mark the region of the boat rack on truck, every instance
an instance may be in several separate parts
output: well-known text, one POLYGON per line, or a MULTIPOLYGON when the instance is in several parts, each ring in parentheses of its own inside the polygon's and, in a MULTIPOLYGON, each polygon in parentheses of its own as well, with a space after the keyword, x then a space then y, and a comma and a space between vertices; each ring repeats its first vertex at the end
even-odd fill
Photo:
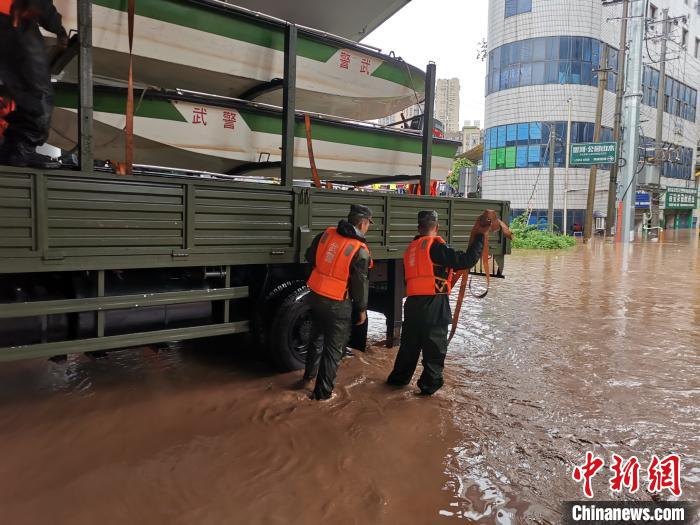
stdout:
MULTIPOLYGON (((90 1, 79 0, 80 28, 80 170, 49 171, 0 167, 0 361, 65 355, 69 353, 99 351, 228 334, 249 333, 281 370, 302 368, 309 332, 309 310, 304 299, 309 268, 303 257, 314 236, 346 215, 351 202, 371 206, 375 223, 366 238, 376 264, 370 273, 370 309, 386 314, 388 346, 393 346, 400 332, 404 291, 402 254, 415 233, 417 211, 428 208, 438 210, 443 236, 456 247, 466 247, 472 224, 485 208, 493 209, 503 218, 510 216, 509 202, 298 187, 293 185, 295 27, 288 24, 285 38, 284 123, 279 184, 262 184, 163 174, 125 176, 95 171, 91 146, 90 1)), ((506 253, 510 253, 510 243, 499 231, 490 237, 493 275, 501 277, 506 253)), ((429 189, 431 126, 424 126, 422 184, 425 193, 429 189)), ((426 85, 427 122, 432 120, 435 68, 430 65, 426 85)), ((355 346, 364 346, 366 339, 366 332, 353 334, 355 346)))

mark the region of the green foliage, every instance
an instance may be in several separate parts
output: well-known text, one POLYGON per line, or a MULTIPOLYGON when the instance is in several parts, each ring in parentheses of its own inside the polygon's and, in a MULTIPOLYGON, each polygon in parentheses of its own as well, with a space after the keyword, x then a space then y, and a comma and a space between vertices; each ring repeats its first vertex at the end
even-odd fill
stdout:
POLYGON ((543 225, 527 225, 527 214, 523 214, 512 220, 510 227, 513 234, 512 248, 535 249, 563 249, 573 247, 576 243, 575 239, 572 237, 538 229, 543 225))
POLYGON ((468 168, 476 165, 468 159, 464 158, 459 159, 455 160, 451 171, 446 179, 447 184, 455 190, 459 190, 459 174, 462 167, 468 168))

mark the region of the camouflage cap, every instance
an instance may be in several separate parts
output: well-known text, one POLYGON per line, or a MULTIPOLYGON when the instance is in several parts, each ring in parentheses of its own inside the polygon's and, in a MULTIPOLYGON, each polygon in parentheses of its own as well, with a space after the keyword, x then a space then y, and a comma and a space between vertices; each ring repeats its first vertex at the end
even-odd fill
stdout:
POLYGON ((423 210, 418 213, 418 222, 421 223, 427 222, 438 221, 438 213, 434 210, 423 210))
POLYGON ((372 217, 372 210, 368 206, 357 204, 352 204, 350 207, 350 211, 348 217, 349 221, 353 218, 368 219, 371 224, 374 224, 372 217))

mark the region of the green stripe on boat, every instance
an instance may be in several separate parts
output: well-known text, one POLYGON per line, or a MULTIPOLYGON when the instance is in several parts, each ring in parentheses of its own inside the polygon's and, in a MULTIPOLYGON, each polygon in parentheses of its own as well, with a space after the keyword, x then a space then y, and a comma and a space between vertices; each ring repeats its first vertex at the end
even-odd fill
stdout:
MULTIPOLYGON (((422 140, 420 135, 408 136, 397 133, 388 133, 381 130, 360 126, 352 128, 341 125, 335 126, 324 121, 312 121, 311 127, 313 140, 318 140, 364 147, 378 148, 387 150, 421 154, 422 150, 422 140)), ((245 122, 253 131, 281 135, 282 129, 282 121, 280 117, 243 110, 238 110, 245 122)), ((456 145, 434 143, 432 151, 433 156, 449 158, 455 157, 456 145)), ((304 124, 297 122, 295 126, 295 137, 302 138, 306 137, 304 124)))
MULTIPOLYGON (((136 15, 145 17, 253 44, 280 51, 284 51, 284 33, 282 29, 261 22, 257 23, 244 17, 237 17, 229 15, 222 11, 182 0, 149 0, 136 2, 136 15)), ((297 46, 298 55, 325 63, 337 52, 338 48, 319 42, 300 37, 297 46)), ((125 12, 127 8, 127 0, 94 0, 95 4, 108 8, 125 12)))
MULTIPOLYGON (((420 154, 422 150, 421 137, 398 133, 391 133, 360 124, 356 129, 345 125, 339 125, 312 119, 312 135, 314 140, 318 140, 355 146, 376 148, 395 151, 420 154)), ((189 122, 180 112, 173 103, 167 100, 145 98, 140 101, 138 93, 135 97, 135 116, 178 122, 189 122)), ((281 114, 277 116, 255 111, 236 109, 251 130, 257 132, 281 135, 282 127, 281 114)), ((118 93, 95 92, 93 96, 94 111, 125 115, 125 96, 118 93)), ((78 107, 78 91, 58 88, 54 96, 55 106, 73 109, 78 107)), ((456 151, 456 145, 434 143, 432 153, 434 157, 452 158, 456 151)), ((295 126, 295 137, 306 138, 304 123, 297 122, 295 126)))
MULTIPOLYGON (((241 16, 237 17, 207 6, 195 4, 186 0, 150 0, 136 2, 136 15, 201 31, 283 52, 284 48, 284 33, 283 29, 241 16)), ((407 71, 410 67, 407 63, 403 70, 399 65, 388 62, 384 62, 373 72, 373 76, 405 86, 420 92, 425 91, 421 79, 412 81, 407 71)), ((331 45, 300 35, 297 44, 297 55, 324 63, 333 57, 340 47, 331 45)), ((93 0, 94 4, 110 9, 127 12, 127 0, 93 0)))
MULTIPOLYGON (((171 102, 166 100, 150 99, 138 100, 138 95, 135 96, 135 116, 180 122, 188 122, 186 118, 177 110, 171 102)), ((105 93, 95 92, 93 96, 93 103, 94 111, 116 114, 125 114, 125 104, 126 100, 124 96, 116 93, 105 93)), ((78 94, 77 89, 72 91, 57 89, 54 98, 54 106, 74 109, 78 109, 78 94)))
POLYGON ((411 72, 411 66, 405 63, 403 69, 391 63, 384 62, 373 72, 372 76, 405 86, 421 94, 425 92, 424 77, 422 74, 413 75, 411 72))

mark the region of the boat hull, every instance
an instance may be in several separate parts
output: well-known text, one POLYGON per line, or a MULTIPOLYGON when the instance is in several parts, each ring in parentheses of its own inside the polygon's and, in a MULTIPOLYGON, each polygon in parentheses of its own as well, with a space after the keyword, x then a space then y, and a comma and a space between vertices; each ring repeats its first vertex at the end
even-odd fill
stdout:
MULTIPOLYGON (((135 80, 143 85, 182 89, 230 97, 243 98, 281 106, 281 88, 279 83, 267 85, 272 81, 283 77, 284 24, 264 17, 252 17, 249 11, 215 2, 188 0, 151 0, 136 3, 133 55, 135 80)), ((296 107, 300 110, 322 113, 360 120, 375 119, 395 113, 423 98, 424 72, 397 59, 377 53, 366 47, 309 30, 300 29, 297 50, 297 90, 296 107)), ((125 0, 94 0, 93 5, 93 67, 96 76, 124 81, 128 71, 128 26, 125 0)), ((55 4, 63 15, 64 25, 69 30, 77 29, 76 0, 56 0, 55 4)), ((62 80, 77 82, 77 60, 72 59, 62 69, 62 80)))
MULTIPOLYGON (((170 94, 136 94, 136 101, 134 162, 140 164, 221 173, 235 173, 248 166, 248 174, 259 176, 279 176, 279 168, 269 164, 281 161, 281 111, 277 108, 241 101, 170 94)), ((314 117, 311 122, 312 144, 316 165, 322 179, 349 183, 396 178, 401 180, 419 177, 421 169, 421 134, 405 130, 392 130, 361 123, 314 117)), ((94 93, 94 131, 93 144, 95 157, 104 160, 121 160, 124 155, 124 89, 98 89, 94 93)), ((49 143, 65 150, 74 149, 77 138, 77 89, 73 86, 59 86, 55 96, 56 104, 49 143)), ((459 143, 434 139, 431 178, 444 181, 459 143)), ((295 178, 310 178, 310 167, 303 115, 297 114, 294 157, 295 178)))

